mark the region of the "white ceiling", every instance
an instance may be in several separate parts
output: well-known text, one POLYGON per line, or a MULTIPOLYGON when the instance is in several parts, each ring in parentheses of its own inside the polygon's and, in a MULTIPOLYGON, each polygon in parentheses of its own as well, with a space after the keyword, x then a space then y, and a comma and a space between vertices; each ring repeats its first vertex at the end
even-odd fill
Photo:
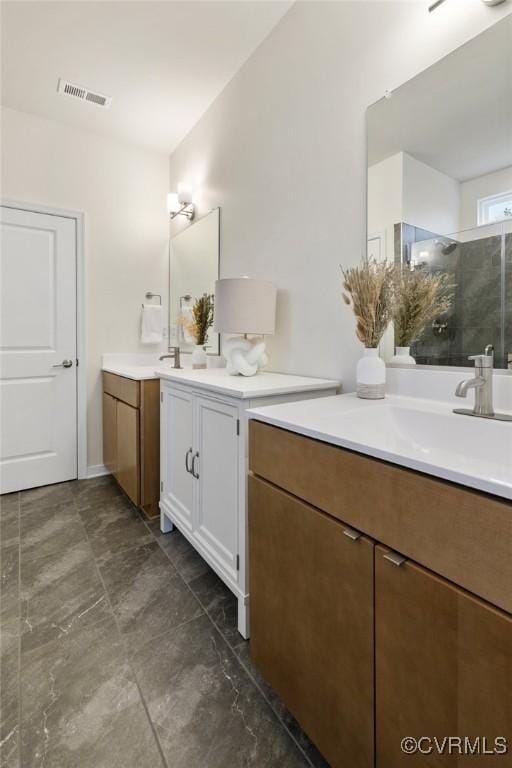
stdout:
POLYGON ((235 0, 99 1, 58 2, 6 0, 1 3, 2 21, 2 105, 64 122, 74 126, 169 153, 175 148, 242 65, 292 5, 290 1, 235 0), (106 110, 56 93, 58 77, 112 97, 112 106, 106 110))
POLYGON ((395 91, 390 99, 383 99, 368 110, 368 159, 370 165, 402 151, 460 181, 478 177, 512 165, 512 13, 490 28, 395 91))

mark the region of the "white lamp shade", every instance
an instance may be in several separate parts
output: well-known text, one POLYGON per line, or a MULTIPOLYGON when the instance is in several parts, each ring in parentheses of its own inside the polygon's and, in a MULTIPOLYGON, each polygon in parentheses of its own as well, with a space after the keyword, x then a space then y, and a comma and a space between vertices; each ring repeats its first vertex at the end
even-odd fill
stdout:
POLYGON ((169 213, 175 213, 179 211, 182 207, 178 199, 178 195, 175 193, 168 193, 167 198, 167 208, 169 213))
POLYGON ((192 203, 193 198, 193 194, 190 185, 180 182, 178 185, 178 190, 177 194, 178 200, 181 205, 187 205, 192 203))
POLYGON ((275 329, 276 299, 276 289, 274 284, 267 281, 245 278, 229 278, 217 280, 215 284, 215 299, 214 330, 218 332, 241 334, 254 334, 261 335, 274 333, 275 329))

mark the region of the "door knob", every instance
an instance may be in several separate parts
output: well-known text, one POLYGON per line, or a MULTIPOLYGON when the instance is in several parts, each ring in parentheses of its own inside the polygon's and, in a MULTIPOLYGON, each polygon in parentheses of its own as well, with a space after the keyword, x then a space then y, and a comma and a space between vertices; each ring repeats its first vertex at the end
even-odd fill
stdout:
POLYGON ((61 362, 63 363, 53 365, 54 368, 59 367, 69 368, 72 367, 73 363, 71 359, 65 359, 61 362))

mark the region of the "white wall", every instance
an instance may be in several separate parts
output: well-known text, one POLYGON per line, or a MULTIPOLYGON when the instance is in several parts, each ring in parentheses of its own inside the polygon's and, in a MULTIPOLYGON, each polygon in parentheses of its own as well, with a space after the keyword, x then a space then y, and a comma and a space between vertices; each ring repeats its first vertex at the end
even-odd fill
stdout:
POLYGON ((386 257, 392 261, 394 257, 394 225, 402 221, 414 226, 440 234, 450 234, 459 231, 460 201, 460 185, 458 181, 419 161, 408 153, 400 152, 368 168, 368 189, 367 198, 368 220, 368 236, 380 232, 386 232, 386 257))
POLYGON ((365 193, 366 189, 365 112, 367 106, 511 11, 510 3, 491 9, 477 0, 451 0, 429 15, 426 2, 306 2, 297 2, 229 84, 174 153, 170 165, 170 190, 181 180, 199 183, 199 212, 221 205, 221 272, 223 276, 249 275, 274 280, 279 288, 277 333, 269 342, 272 368, 284 371, 342 377, 346 389, 353 387, 355 362, 360 353, 350 310, 341 303, 339 264, 355 264, 365 251, 366 229, 365 193))
POLYGON ((404 170, 404 153, 398 153, 372 166, 368 170, 367 211, 368 209, 368 237, 383 233, 385 239, 384 248, 384 254, 386 259, 391 262, 394 260, 394 225, 403 221, 403 192, 404 170))
POLYGON ((168 215, 166 211, 166 194, 168 190, 168 156, 118 143, 25 113, 2 109, 2 158, 1 195, 7 198, 85 212, 87 319, 88 410, 87 417, 88 447, 88 466, 102 464, 101 389, 100 375, 101 355, 105 352, 133 352, 153 349, 139 346, 139 313, 146 289, 167 295, 167 257, 168 215))
POLYGON ((490 196, 508 192, 512 190, 512 166, 499 171, 461 183, 461 230, 469 229, 477 226, 478 222, 478 200, 490 196))
POLYGON ((403 220, 407 223, 436 233, 445 235, 455 233, 459 230, 460 202, 460 185, 458 181, 418 160, 407 153, 403 153, 403 220))

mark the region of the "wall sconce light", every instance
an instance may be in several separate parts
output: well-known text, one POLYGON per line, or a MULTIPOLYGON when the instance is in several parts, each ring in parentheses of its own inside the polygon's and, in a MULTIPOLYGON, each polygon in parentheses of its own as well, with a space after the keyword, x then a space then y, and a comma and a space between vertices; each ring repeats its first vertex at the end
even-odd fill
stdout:
POLYGON ((181 214, 190 220, 194 219, 195 207, 192 201, 193 197, 191 186, 181 183, 178 185, 178 189, 177 193, 169 193, 167 196, 167 205, 171 220, 181 214))
MULTIPOLYGON (((501 4, 506 0, 482 0, 483 3, 488 6, 495 6, 501 4)), ((429 12, 436 10, 439 6, 445 2, 445 0, 435 0, 429 7, 429 12)))

